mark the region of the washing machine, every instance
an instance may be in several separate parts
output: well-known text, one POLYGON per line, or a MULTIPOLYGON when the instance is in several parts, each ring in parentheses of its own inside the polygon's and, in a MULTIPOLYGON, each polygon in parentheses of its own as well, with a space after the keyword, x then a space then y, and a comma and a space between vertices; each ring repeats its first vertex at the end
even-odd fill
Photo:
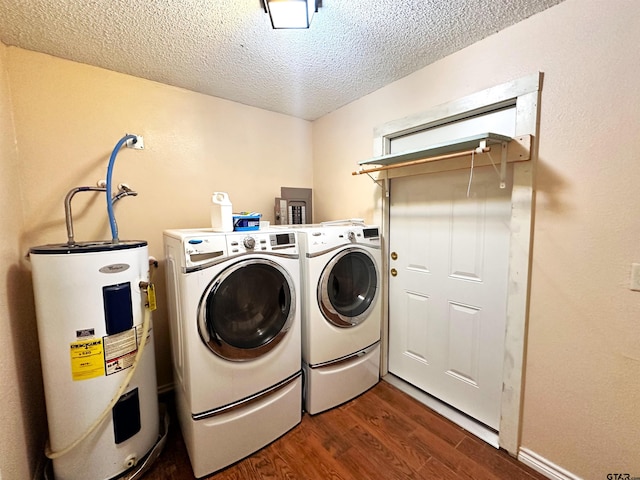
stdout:
POLYGON ((302 292, 302 355, 305 377, 304 400, 305 410, 310 414, 319 413, 352 399, 373 386, 379 381, 381 324, 382 317, 381 298, 381 240, 378 226, 347 225, 325 226, 304 226, 296 230, 299 235, 301 250, 302 292))
POLYGON ((168 230, 163 234, 166 260, 167 291, 177 414, 195 477, 217 471, 253 453, 293 428, 301 421, 302 395, 299 248, 295 231, 216 233, 208 229, 168 230))

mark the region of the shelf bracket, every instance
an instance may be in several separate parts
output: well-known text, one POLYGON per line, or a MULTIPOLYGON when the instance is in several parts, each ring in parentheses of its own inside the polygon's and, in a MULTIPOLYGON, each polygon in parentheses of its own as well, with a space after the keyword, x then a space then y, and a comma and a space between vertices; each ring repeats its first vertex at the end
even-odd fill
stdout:
POLYGON ((381 188, 382 188, 382 186, 381 182, 377 179, 373 177, 369 171, 364 171, 361 173, 366 173, 367 176, 377 185, 381 188))

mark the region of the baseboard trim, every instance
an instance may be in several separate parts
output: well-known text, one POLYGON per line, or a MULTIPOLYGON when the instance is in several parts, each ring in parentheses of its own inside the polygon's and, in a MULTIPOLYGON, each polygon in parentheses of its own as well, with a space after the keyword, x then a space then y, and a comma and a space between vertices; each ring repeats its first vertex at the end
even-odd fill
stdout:
POLYGON ((519 450, 517 457, 519 461, 523 463, 552 480, 583 480, 582 478, 577 476, 558 466, 543 457, 528 449, 521 447, 519 450))

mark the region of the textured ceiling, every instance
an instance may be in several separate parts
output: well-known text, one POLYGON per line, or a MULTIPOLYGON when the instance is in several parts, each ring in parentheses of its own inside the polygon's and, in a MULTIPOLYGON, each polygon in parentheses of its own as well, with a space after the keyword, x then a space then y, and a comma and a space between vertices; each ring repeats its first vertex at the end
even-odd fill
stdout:
POLYGON ((273 30, 259 0, 0 0, 0 39, 3 43, 168 84, 257 107, 306 119, 313 120, 460 49, 562 1, 550 0, 324 0, 309 30, 273 30))

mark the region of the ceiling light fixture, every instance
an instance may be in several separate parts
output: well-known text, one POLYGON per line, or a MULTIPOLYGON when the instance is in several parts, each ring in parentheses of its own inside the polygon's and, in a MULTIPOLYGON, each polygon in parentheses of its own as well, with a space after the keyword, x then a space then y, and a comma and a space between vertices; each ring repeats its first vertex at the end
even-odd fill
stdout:
POLYGON ((317 0, 264 0, 265 11, 269 14, 273 28, 276 29, 306 29, 310 26, 313 15, 321 5, 321 1, 317 0))

